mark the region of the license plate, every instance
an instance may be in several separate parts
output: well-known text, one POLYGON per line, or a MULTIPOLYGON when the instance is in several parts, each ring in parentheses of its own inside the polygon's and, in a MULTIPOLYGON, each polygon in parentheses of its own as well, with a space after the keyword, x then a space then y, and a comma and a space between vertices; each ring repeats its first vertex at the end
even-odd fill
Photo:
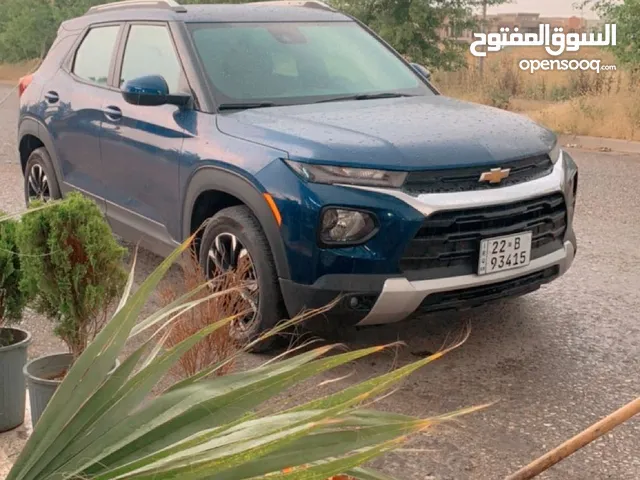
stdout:
POLYGON ((480 252, 478 268, 478 275, 484 275, 527 266, 530 262, 530 257, 532 237, 532 232, 525 232, 523 233, 500 237, 496 237, 482 240, 480 246, 480 252))

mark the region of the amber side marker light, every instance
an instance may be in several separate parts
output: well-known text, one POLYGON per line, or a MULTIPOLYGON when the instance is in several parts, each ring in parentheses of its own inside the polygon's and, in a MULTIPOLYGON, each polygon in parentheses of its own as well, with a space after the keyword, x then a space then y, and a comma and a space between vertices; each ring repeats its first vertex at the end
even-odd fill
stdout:
POLYGON ((268 193, 264 193, 263 195, 273 214, 275 218, 278 225, 279 226, 280 226, 282 222, 282 218, 277 206, 272 196, 268 193))

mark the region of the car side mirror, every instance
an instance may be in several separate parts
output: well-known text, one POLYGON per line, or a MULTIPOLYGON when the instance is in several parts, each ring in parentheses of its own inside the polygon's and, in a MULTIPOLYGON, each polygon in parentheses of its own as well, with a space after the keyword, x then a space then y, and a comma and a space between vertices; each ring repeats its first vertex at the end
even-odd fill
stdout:
POLYGON ((414 70, 419 75, 423 77, 428 81, 431 81, 431 73, 427 68, 422 65, 415 63, 411 63, 410 65, 414 70))
POLYGON ((191 100, 191 95, 182 93, 176 94, 170 94, 168 85, 165 79, 159 75, 151 75, 136 78, 126 82, 121 91, 125 101, 133 105, 146 106, 158 106, 168 104, 176 105, 182 107, 188 105, 191 100))

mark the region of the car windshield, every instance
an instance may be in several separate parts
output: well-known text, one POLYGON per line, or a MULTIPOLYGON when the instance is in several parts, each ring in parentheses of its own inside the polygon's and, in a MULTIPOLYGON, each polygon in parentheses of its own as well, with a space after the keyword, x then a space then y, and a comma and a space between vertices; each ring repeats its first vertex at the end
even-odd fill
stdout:
POLYGON ((214 90, 218 105, 239 106, 243 105, 262 106, 299 104, 353 97, 360 99, 395 96, 432 95, 432 91, 419 79, 417 75, 380 42, 354 22, 322 22, 308 23, 288 22, 283 23, 199 23, 190 25, 195 47, 214 90))

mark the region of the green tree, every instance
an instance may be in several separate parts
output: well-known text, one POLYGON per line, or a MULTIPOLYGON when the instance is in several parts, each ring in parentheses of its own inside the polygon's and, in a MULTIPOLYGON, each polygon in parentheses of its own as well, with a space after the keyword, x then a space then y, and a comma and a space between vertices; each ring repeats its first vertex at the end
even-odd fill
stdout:
POLYGON ((589 0, 583 4, 586 5, 591 4, 600 17, 610 23, 617 25, 617 45, 610 47, 612 51, 620 62, 628 67, 635 73, 640 72, 640 0, 625 0, 621 3, 613 0, 589 0))
POLYGON ((45 54, 55 38, 60 24, 64 21, 83 14, 92 6, 110 2, 103 0, 0 0, 0 62, 13 62, 37 58, 41 58, 45 54))
POLYGON ((468 30, 479 32, 482 24, 481 7, 507 3, 511 0, 331 0, 331 4, 341 10, 354 16, 375 31, 400 53, 412 61, 423 64, 431 68, 450 70, 466 65, 465 53, 468 49, 468 45, 446 35, 447 31, 458 32, 468 30))
MULTIPOLYGON (((454 69, 465 64, 465 52, 469 46, 442 35, 449 29, 459 32, 465 30, 479 31, 481 20, 480 15, 483 5, 489 6, 507 2, 511 0, 327 0, 338 9, 352 15, 370 27, 402 54, 412 60, 433 68, 454 69)), ((55 39, 58 26, 63 21, 83 14, 92 6, 109 2, 102 0, 0 0, 0 62, 10 62, 41 57, 55 39)), ((246 0, 182 0, 182 4, 219 3, 245 3, 246 0)))
POLYGON ((71 193, 63 200, 50 207, 24 216, 17 231, 23 273, 21 284, 23 290, 32 300, 36 311, 49 317, 55 324, 54 333, 64 341, 75 359, 83 352, 87 344, 101 326, 100 318, 104 315, 106 320, 106 308, 121 294, 127 276, 121 264, 126 250, 118 245, 98 206, 92 201, 76 193, 71 193))
POLYGON ((53 8, 46 0, 4 0, 0 5, 0 62, 11 62, 42 57, 55 37, 57 25, 53 16, 53 8))

